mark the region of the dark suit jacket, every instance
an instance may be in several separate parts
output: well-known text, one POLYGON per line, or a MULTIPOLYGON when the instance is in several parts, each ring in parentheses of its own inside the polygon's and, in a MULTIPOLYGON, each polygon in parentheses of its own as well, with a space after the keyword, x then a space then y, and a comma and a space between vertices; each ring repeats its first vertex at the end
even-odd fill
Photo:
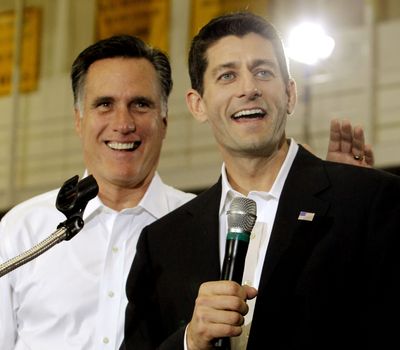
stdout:
MULTIPOLYGON (((400 246, 400 178, 375 170, 322 161, 300 147, 283 188, 263 268, 249 342, 248 349, 349 349, 383 349, 394 341, 394 348, 399 347, 399 303, 400 255, 396 253, 400 246), (315 213, 313 221, 298 221, 300 210, 315 213)), ((124 346, 128 349, 183 349, 183 336, 185 327, 191 318, 199 286, 202 282, 219 279, 220 270, 218 234, 219 228, 218 217, 221 189, 220 180, 216 185, 181 207, 144 229, 139 241, 135 260, 127 282, 128 305, 126 315, 125 338, 124 346)))

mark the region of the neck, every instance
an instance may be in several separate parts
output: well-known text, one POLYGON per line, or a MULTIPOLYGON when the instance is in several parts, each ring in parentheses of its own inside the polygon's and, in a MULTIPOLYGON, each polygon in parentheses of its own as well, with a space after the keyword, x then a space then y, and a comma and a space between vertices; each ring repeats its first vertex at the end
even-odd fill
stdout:
POLYGON ((131 187, 124 187, 112 184, 105 184, 99 183, 99 197, 104 205, 116 211, 120 211, 127 208, 132 208, 137 206, 140 202, 144 196, 150 184, 151 180, 147 183, 144 183, 139 186, 131 187))
POLYGON ((272 187, 280 170, 288 152, 289 146, 285 139, 284 141, 275 152, 268 156, 246 156, 242 157, 232 156, 234 157, 224 156, 224 158, 228 180, 233 189, 247 196, 250 191, 269 191, 272 187))

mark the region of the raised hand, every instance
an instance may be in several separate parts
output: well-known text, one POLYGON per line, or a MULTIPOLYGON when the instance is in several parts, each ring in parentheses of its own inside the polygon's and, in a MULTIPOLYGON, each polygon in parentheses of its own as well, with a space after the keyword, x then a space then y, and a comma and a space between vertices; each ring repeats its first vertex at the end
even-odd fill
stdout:
POLYGON ((374 155, 371 145, 365 144, 364 129, 360 126, 356 126, 352 127, 350 121, 335 119, 331 121, 330 132, 330 137, 326 159, 331 161, 366 167, 373 167, 374 163, 374 155))

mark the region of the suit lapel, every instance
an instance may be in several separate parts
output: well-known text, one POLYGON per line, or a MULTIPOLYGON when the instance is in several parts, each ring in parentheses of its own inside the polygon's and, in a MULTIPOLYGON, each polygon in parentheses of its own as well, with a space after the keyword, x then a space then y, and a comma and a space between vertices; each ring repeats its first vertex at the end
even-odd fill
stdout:
POLYGON ((190 262, 188 268, 182 267, 182 269, 189 272, 186 278, 185 286, 187 286, 190 298, 197 296, 199 285, 206 281, 218 280, 220 276, 219 243, 219 208, 221 192, 221 184, 219 180, 213 187, 198 196, 191 206, 187 208, 188 214, 191 218, 188 230, 190 234, 186 235, 187 242, 184 247, 189 247, 180 253, 184 257, 182 261, 186 263, 190 262))
POLYGON ((327 189, 331 185, 324 171, 323 162, 306 151, 300 146, 299 150, 286 180, 280 199, 265 260, 259 287, 260 292, 265 289, 277 265, 290 247, 294 247, 298 251, 294 252, 290 249, 294 259, 306 256, 321 237, 322 227, 330 223, 330 219, 325 217, 327 211, 329 207, 329 203, 319 198, 318 194, 327 189), (303 220, 299 219, 300 212, 313 214, 312 220, 303 220))
POLYGON ((257 339, 262 338, 265 333, 265 329, 273 329, 272 344, 276 341, 282 345, 285 341, 285 331, 294 320, 286 319, 287 309, 291 307, 298 279, 314 248, 317 243, 329 229, 332 222, 331 218, 327 215, 330 203, 323 200, 324 194, 330 187, 330 183, 324 168, 324 163, 300 146, 300 147, 287 178, 281 195, 262 272, 250 334, 248 349, 259 349, 257 339), (314 214, 312 221, 299 220, 299 215, 301 211, 314 214), (268 314, 273 315, 270 319, 264 316, 268 314))

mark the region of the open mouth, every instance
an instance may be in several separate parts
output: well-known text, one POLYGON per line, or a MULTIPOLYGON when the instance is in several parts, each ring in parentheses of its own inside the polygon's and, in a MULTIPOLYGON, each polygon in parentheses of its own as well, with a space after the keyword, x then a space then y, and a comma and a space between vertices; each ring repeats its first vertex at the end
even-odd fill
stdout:
POLYGON ((141 141, 127 142, 113 142, 109 141, 105 143, 107 144, 106 145, 113 150, 120 151, 133 151, 137 149, 141 144, 141 141))
POLYGON ((233 114, 231 117, 231 118, 235 120, 246 119, 262 119, 266 114, 266 113, 263 109, 257 108, 252 108, 254 109, 250 109, 242 110, 233 114))

